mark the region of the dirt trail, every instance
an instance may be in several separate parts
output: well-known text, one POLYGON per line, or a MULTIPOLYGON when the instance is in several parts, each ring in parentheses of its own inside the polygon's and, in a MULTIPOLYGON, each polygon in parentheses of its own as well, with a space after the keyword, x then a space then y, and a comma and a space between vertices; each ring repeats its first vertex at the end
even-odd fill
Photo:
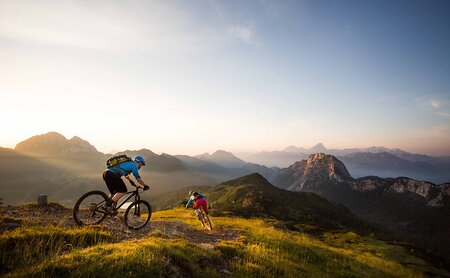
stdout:
MULTIPOLYGON (((124 240, 137 238, 141 238, 157 234, 159 236, 170 238, 183 238, 206 248, 211 248, 218 242, 222 240, 229 240, 238 238, 239 234, 233 229, 220 227, 215 227, 212 231, 196 229, 180 221, 152 221, 145 227, 136 231, 128 229, 124 224, 123 219, 120 215, 113 217, 108 217, 97 227, 107 230, 112 234, 114 241, 118 242, 124 240)), ((54 203, 45 206, 29 205, 0 207, 0 233, 6 231, 15 229, 23 225, 30 224, 52 225, 66 227, 77 227, 72 216, 72 210, 54 203)))

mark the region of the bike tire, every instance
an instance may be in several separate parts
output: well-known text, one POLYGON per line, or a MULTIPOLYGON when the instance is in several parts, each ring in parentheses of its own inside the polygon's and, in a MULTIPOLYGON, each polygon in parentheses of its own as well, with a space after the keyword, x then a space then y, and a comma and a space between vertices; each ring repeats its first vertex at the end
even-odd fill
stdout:
POLYGON ((75 205, 73 211, 73 218, 77 225, 81 226, 84 225, 93 225, 101 223, 105 219, 108 214, 103 210, 100 209, 102 205, 106 204, 108 197, 104 192, 100 191, 92 191, 88 192, 81 196, 75 205), (92 199, 90 202, 88 198, 92 199))
POLYGON ((136 230, 140 229, 146 226, 150 220, 152 211, 151 206, 147 201, 143 200, 138 200, 140 201, 135 201, 129 205, 125 212, 124 217, 124 223, 129 229, 136 230))

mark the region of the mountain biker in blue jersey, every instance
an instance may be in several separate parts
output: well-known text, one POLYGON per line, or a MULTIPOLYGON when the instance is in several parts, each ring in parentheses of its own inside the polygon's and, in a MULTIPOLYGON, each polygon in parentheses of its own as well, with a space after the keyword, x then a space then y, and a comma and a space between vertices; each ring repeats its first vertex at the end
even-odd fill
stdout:
POLYGON ((115 206, 120 198, 127 192, 127 188, 124 182, 121 177, 123 176, 133 184, 134 183, 129 176, 132 172, 133 175, 140 184, 144 186, 144 190, 148 190, 149 186, 143 181, 138 171, 141 167, 146 165, 144 158, 140 156, 136 156, 134 161, 129 161, 123 162, 104 171, 103 174, 103 178, 110 192, 113 196, 107 203, 108 209, 112 210, 115 206))

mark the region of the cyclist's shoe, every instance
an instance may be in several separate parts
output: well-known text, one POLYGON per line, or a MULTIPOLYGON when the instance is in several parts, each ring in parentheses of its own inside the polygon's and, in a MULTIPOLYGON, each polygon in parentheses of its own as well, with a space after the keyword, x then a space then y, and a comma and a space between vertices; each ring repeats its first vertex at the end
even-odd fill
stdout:
POLYGON ((111 202, 108 204, 107 202, 104 206, 105 211, 109 214, 112 215, 117 215, 118 213, 115 209, 115 204, 116 206, 115 202, 111 202))

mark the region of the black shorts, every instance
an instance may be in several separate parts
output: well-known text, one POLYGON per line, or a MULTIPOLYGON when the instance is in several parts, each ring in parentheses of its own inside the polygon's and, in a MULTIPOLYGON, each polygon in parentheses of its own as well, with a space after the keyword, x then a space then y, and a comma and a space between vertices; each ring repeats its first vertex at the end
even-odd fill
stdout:
POLYGON ((106 170, 103 174, 103 178, 111 194, 119 193, 123 193, 127 192, 127 188, 124 182, 121 177, 117 174, 113 173, 110 171, 106 170))

